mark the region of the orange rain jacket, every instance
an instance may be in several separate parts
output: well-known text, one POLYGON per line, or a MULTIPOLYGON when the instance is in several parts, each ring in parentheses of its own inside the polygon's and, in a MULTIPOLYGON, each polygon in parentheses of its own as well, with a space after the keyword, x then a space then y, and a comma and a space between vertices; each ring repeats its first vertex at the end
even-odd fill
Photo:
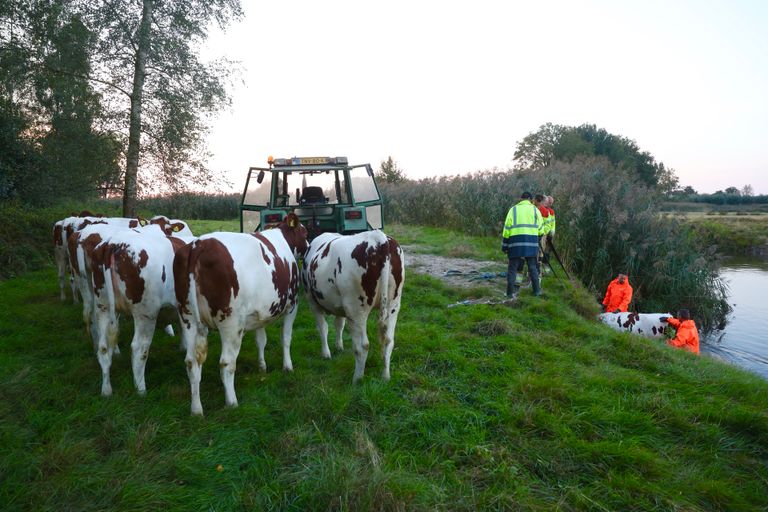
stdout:
POLYGON ((667 321, 670 326, 676 329, 676 335, 674 339, 666 341, 669 345, 687 350, 695 354, 699 355, 699 336, 694 320, 683 320, 683 321, 670 317, 667 321))
POLYGON ((628 277, 623 284, 618 283, 618 278, 615 278, 609 285, 603 301, 607 312, 613 312, 618 309, 622 312, 626 312, 631 301, 633 292, 633 289, 629 283, 628 277))

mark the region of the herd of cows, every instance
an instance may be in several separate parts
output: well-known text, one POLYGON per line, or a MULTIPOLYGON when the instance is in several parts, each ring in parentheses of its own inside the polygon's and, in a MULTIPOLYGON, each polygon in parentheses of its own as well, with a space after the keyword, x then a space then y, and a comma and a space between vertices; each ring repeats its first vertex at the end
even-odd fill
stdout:
POLYGON ((290 214, 274 228, 251 234, 220 232, 195 237, 185 222, 158 216, 149 219, 107 218, 83 212, 54 223, 53 236, 61 299, 66 301, 67 271, 74 301, 82 299, 83 319, 102 370, 102 395, 111 396, 110 370, 113 354, 118 353, 119 315, 132 316, 135 330, 131 345, 131 360, 135 387, 140 394, 146 393, 145 366, 157 321, 172 335, 171 321, 178 320, 190 386, 192 414, 203 415, 199 391, 203 363, 207 357, 207 336, 210 328, 219 329, 222 345, 220 368, 227 406, 237 406, 234 382, 236 363, 245 331, 255 330, 261 371, 265 371, 266 326, 282 317, 283 370, 292 371, 290 346, 301 281, 320 335, 323 358, 329 358, 327 315, 335 315, 336 347, 342 350, 342 331, 348 323, 355 357, 354 382, 362 378, 369 346, 366 326, 371 310, 379 308, 378 329, 383 361, 382 378, 389 379, 395 327, 400 308, 404 279, 404 255, 399 243, 378 230, 351 235, 324 233, 309 242, 307 230, 296 215, 290 214))

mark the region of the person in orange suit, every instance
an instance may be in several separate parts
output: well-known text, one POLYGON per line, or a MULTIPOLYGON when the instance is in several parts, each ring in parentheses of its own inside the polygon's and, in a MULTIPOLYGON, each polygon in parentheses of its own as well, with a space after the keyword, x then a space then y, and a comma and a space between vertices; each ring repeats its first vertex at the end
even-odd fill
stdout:
POLYGON ((659 319, 663 322, 665 321, 676 330, 676 334, 675 338, 667 341, 667 344, 674 347, 683 349, 698 355, 700 354, 699 347, 699 335, 694 321, 690 317, 690 312, 686 309, 681 309, 678 314, 679 319, 672 317, 663 317, 659 319))
POLYGON ((632 299, 633 289, 629 283, 628 276, 623 273, 619 273, 616 279, 610 282, 602 303, 604 311, 613 313, 626 312, 632 299))

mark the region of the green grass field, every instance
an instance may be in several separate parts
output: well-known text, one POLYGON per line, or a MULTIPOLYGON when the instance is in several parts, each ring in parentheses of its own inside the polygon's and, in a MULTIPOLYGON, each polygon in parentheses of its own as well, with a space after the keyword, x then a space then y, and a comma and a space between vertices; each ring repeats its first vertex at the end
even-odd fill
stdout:
MULTIPOLYGON (((206 417, 189 416, 189 387, 178 341, 157 330, 147 366, 147 397, 138 397, 133 389, 129 357, 131 323, 123 319, 120 342, 123 353, 112 366, 113 397, 100 397, 100 372, 76 304, 59 302, 55 270, 49 268, 0 283, 0 509, 7 510, 592 510, 765 510, 768 506, 768 382, 715 360, 669 349, 660 343, 614 332, 590 319, 596 309, 585 292, 550 278, 544 279, 545 299, 536 299, 525 289, 517 305, 446 307, 477 292, 452 289, 436 280, 408 271, 392 363, 392 381, 380 380, 381 361, 370 321, 371 350, 363 384, 351 385, 354 363, 350 348, 322 361, 313 319, 303 301, 293 330, 293 374, 282 373, 278 325, 268 329, 267 374, 259 374, 255 342, 249 333, 238 358, 236 385, 240 408, 226 409, 218 371, 219 339, 213 334, 200 390, 206 417)), ((488 259, 500 257, 497 238, 464 237, 445 230, 389 226, 388 233, 421 251, 488 259)), ((195 232, 236 228, 235 222, 190 221, 195 232)))

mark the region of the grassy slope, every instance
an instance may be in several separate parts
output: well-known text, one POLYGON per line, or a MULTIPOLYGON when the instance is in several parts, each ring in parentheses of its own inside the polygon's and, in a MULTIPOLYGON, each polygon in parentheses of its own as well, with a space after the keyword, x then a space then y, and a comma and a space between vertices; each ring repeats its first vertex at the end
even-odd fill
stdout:
MULTIPOLYGON (((373 339, 364 384, 352 387, 353 358, 349 347, 329 361, 321 360, 313 320, 303 302, 295 325, 292 351, 295 373, 283 374, 277 327, 270 328, 266 355, 269 373, 259 375, 255 345, 250 334, 240 354, 236 384, 240 408, 226 410, 216 362, 220 347, 214 335, 201 386, 205 419, 190 418, 188 384, 177 340, 157 331, 147 368, 148 395, 141 399, 133 391, 128 350, 131 329, 125 320, 120 342, 124 355, 116 359, 112 370, 113 398, 100 398, 100 373, 75 304, 59 304, 53 268, 0 283, 0 502, 5 510, 82 510, 381 509, 474 510, 478 509, 709 510, 751 510, 768 508, 768 383, 735 368, 613 331, 577 315, 569 305, 586 313, 591 309, 584 294, 549 278, 545 282, 546 299, 538 300, 524 292, 518 307, 494 306, 445 307, 473 292, 451 290, 432 279, 408 273, 389 383, 381 382, 378 345, 373 339)), ((441 230, 389 226, 389 231, 403 242, 448 248, 457 235, 441 230)), ((460 238, 467 256, 497 257, 497 239, 460 238)), ((198 222, 192 229, 230 229, 235 224, 198 222)))

